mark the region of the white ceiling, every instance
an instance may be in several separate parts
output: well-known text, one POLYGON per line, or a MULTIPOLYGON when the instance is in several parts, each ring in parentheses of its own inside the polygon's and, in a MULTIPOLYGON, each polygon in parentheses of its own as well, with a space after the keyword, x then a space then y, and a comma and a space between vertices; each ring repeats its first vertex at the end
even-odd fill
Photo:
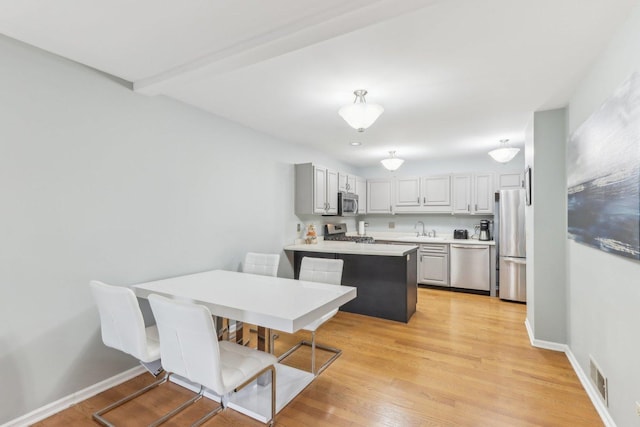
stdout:
POLYGON ((148 95, 166 95, 282 139, 324 150, 355 166, 371 166, 393 149, 407 161, 477 153, 483 155, 505 137, 522 147, 525 127, 533 111, 565 106, 573 90, 637 0, 249 0, 234 1, 80 0, 0 0, 0 33, 133 82, 135 91, 148 95), (361 134, 350 128, 336 113, 342 105, 352 102, 354 89, 368 89, 367 101, 383 105, 386 110, 373 126, 361 134), (350 141, 360 141, 364 145, 352 148, 350 141))

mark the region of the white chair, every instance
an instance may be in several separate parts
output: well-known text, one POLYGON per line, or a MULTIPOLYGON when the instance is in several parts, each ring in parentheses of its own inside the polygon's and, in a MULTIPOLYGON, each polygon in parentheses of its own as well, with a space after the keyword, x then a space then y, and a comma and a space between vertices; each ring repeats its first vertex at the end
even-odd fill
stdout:
MULTIPOLYGON (((248 252, 245 257, 242 267, 242 271, 245 273, 276 277, 279 264, 280 256, 279 254, 271 254, 248 252)), ((242 335, 243 322, 235 321, 235 326, 236 342, 247 344, 249 340, 244 341, 242 335)), ((271 349, 273 349, 273 341, 277 335, 272 334, 270 338, 271 342, 271 349)), ((256 330, 252 329, 251 332, 257 332, 256 330)))
POLYGON ((148 298, 157 323, 160 339, 160 345, 163 367, 170 374, 176 374, 200 385, 200 391, 191 399, 169 413, 152 425, 160 424, 201 398, 206 388, 221 396, 221 405, 196 421, 192 426, 198 426, 225 408, 230 394, 253 382, 254 379, 271 372, 271 413, 270 426, 274 423, 276 399, 276 377, 275 364, 277 360, 273 355, 226 341, 218 342, 215 326, 210 312, 205 306, 166 298, 152 293, 148 298))
MULTIPOLYGON (((90 285, 92 293, 97 304, 100 317, 102 339, 105 345, 129 354, 137 359, 146 367, 157 365, 160 358, 160 346, 158 338, 158 331, 155 325, 145 329, 144 320, 137 299, 132 290, 126 287, 114 286, 97 281, 91 281, 90 285)), ((118 407, 166 381, 166 374, 163 378, 124 398, 94 413, 93 418, 104 426, 112 426, 102 415, 118 407)), ((161 372, 154 369, 151 373, 156 376, 161 372)))
POLYGON ((280 255, 278 254, 268 254, 248 252, 245 257, 243 265, 243 272, 248 273, 276 277, 279 263, 280 255))
MULTIPOLYGON (((303 340, 298 343, 279 357, 277 361, 282 361, 303 345, 311 346, 311 370, 314 375, 317 375, 325 369, 343 352, 339 349, 315 343, 315 335, 318 328, 337 314, 338 309, 334 309, 303 328, 303 330, 311 332, 311 342, 303 340), (315 366, 315 351, 316 347, 333 353, 335 354, 328 360, 316 371, 315 366)), ((343 260, 337 259, 330 259, 306 257, 302 259, 299 276, 299 280, 326 283, 336 285, 341 285, 343 265, 343 260)))

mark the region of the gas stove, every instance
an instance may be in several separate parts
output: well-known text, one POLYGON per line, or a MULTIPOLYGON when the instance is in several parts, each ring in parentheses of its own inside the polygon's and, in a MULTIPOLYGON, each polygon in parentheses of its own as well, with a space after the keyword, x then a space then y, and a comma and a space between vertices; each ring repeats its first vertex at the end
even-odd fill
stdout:
POLYGON ((375 243, 373 237, 369 236, 347 236, 346 234, 347 228, 346 223, 341 223, 337 224, 326 224, 324 228, 324 241, 350 241, 358 243, 375 243))

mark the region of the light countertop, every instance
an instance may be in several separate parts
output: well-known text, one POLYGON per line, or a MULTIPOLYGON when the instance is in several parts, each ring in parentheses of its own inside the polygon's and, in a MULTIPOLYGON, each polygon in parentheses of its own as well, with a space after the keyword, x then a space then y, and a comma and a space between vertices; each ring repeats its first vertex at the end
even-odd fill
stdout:
POLYGON ((403 245, 381 244, 372 244, 349 242, 345 242, 333 241, 329 242, 320 240, 317 244, 295 244, 284 247, 284 250, 329 253, 351 254, 362 255, 393 256, 403 256, 418 249, 418 245, 403 245))
MULTIPOLYGON (((495 241, 480 241, 476 239, 453 239, 451 235, 444 235, 440 237, 423 237, 425 236, 416 237, 415 233, 407 233, 379 232, 373 231, 368 233, 365 235, 373 237, 377 241, 381 240, 386 241, 390 241, 404 243, 422 244, 429 243, 463 244, 468 245, 480 245, 495 246, 495 241)), ((347 235, 357 236, 357 233, 347 233, 347 235)))

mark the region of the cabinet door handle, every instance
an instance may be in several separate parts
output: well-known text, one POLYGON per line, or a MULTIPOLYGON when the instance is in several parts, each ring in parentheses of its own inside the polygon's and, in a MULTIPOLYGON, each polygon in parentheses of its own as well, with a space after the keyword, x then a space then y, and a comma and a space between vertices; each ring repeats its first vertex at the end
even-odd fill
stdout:
POLYGON ((478 205, 476 203, 475 205, 475 211, 479 210, 478 209, 478 205))
POLYGON ((466 209, 470 212, 471 211, 470 208, 470 204, 468 204, 468 209, 466 209))
POLYGON ((423 204, 426 204, 426 197, 423 197, 423 204))
POLYGON ((420 199, 418 196, 417 201, 417 203, 420 204, 420 199))

